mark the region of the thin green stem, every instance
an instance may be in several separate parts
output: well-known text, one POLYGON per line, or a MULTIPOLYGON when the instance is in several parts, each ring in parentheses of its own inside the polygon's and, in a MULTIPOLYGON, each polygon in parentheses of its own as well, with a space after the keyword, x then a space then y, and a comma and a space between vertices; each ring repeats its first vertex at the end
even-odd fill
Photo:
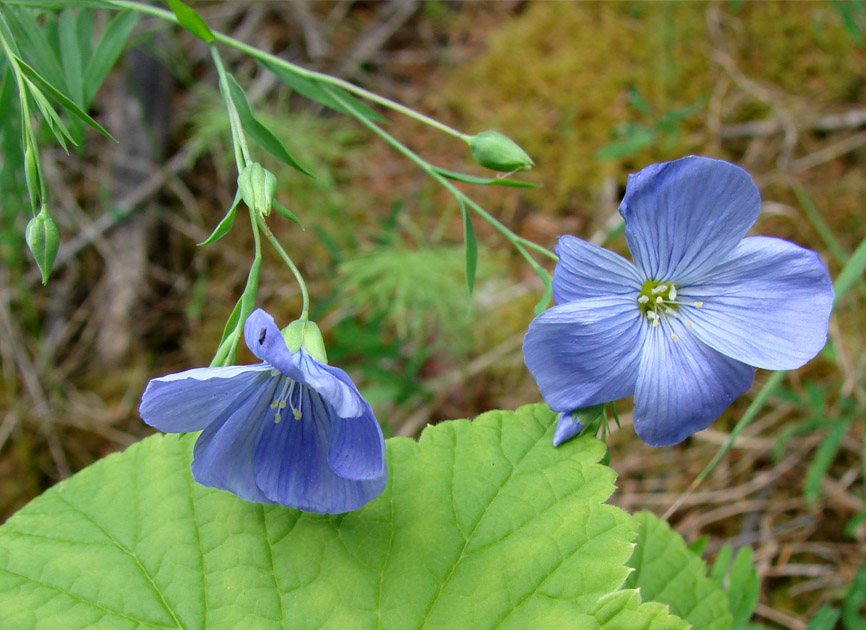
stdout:
POLYGON ((516 235, 506 226, 468 197, 448 180, 439 174, 433 166, 354 108, 351 103, 341 98, 338 93, 325 87, 324 90, 335 100, 339 103, 362 124, 372 131, 392 147, 413 162, 448 191, 457 199, 462 201, 477 214, 489 223, 517 248, 523 256, 531 260, 531 256, 525 251, 524 246, 530 247, 554 260, 559 260, 556 255, 543 247, 516 235))
POLYGON ((288 254, 270 231, 263 219, 259 216, 257 218, 259 227, 267 240, 269 241, 283 260, 291 270, 299 285, 302 296, 302 313, 300 319, 304 320, 308 319, 309 309, 309 296, 307 287, 301 273, 288 254))
POLYGON ((235 156, 239 174, 251 160, 250 153, 237 109, 230 94, 227 74, 215 43, 209 46, 219 77, 220 91, 225 102, 229 117, 235 156))
MULTIPOLYGON (((276 65, 302 77, 340 88, 367 100, 388 108, 466 142, 473 136, 463 133, 399 103, 355 85, 345 80, 327 74, 309 70, 291 63, 275 55, 267 53, 236 39, 217 31, 213 31, 215 40, 249 55, 254 58, 276 65)), ((179 22, 172 12, 138 2, 127 0, 110 0, 111 4, 119 8, 129 9, 175 23, 179 22)), ((20 4, 27 4, 25 0, 20 4)))

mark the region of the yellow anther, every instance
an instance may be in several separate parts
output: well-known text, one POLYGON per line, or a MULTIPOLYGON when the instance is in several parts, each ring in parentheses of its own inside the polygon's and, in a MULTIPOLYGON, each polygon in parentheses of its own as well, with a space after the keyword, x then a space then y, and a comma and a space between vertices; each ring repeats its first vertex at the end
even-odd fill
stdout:
POLYGON ((270 408, 275 409, 277 408, 278 404, 278 402, 277 401, 273 401, 270 406, 270 408))
POLYGON ((299 420, 302 418, 302 414, 300 410, 298 409, 293 409, 293 415, 295 420, 299 420))
POLYGON ((278 411, 275 415, 274 420, 275 424, 280 422, 281 420, 281 415, 278 411))
POLYGON ((672 334, 671 337, 674 342, 678 342, 679 338, 678 335, 674 334, 672 334))
POLYGON ((281 400, 279 404, 279 407, 280 409, 284 409, 287 405, 286 401, 285 400, 281 400))
POLYGON ((653 327, 655 327, 659 326, 659 321, 657 318, 653 320, 653 327))
POLYGON ((699 308, 703 306, 704 303, 701 301, 697 301, 693 303, 694 306, 699 308))
POLYGON ((685 321, 685 325, 688 326, 692 326, 692 322, 690 320, 686 319, 685 321))

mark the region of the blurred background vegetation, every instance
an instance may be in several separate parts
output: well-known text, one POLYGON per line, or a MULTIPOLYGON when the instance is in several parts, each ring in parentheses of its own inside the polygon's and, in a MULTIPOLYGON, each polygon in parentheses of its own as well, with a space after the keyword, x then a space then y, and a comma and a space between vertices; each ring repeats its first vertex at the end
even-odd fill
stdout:
MULTIPOLYGON (((617 207, 628 174, 654 162, 696 153, 733 160, 754 174, 765 202, 754 232, 786 238, 819 251, 834 276, 866 234, 866 3, 854 2, 605 3, 302 0, 192 3, 212 27, 311 68, 342 76, 470 133, 493 128, 507 133, 532 155, 538 167, 522 178, 544 185, 538 189, 474 189, 469 194, 514 231, 548 247, 567 232, 626 253, 617 207)), ((41 491, 109 452, 124 448, 152 431, 136 416, 139 397, 148 378, 208 363, 248 271, 253 239, 243 222, 213 247, 196 248, 231 205, 236 183, 228 127, 206 46, 157 20, 141 19, 121 60, 94 100, 93 114, 118 140, 117 146, 88 131, 84 148, 67 155, 45 136, 44 155, 52 212, 64 240, 50 283, 44 289, 22 239, 28 212, 17 131, 5 123, 0 134, 0 518, 5 518, 41 491)), ((278 198, 303 221, 306 231, 273 215, 269 225, 297 261, 310 285, 314 316, 325 334, 330 359, 353 375, 390 435, 417 435, 428 423, 541 400, 522 359, 521 342, 543 287, 525 263, 490 227, 476 220, 481 260, 475 292, 470 301, 463 276, 462 221, 457 204, 421 172, 353 122, 303 99, 247 58, 225 48, 223 53, 260 114, 314 179, 258 156, 279 179, 278 198)), ((721 465, 669 520, 689 541, 708 534, 710 555, 725 545, 752 545, 763 586, 756 619, 767 628, 866 628, 859 591, 865 592, 866 530, 866 397, 863 280, 838 306, 831 321, 829 345, 809 366, 790 374, 721 465), (848 612, 833 625, 832 609, 819 626, 815 614, 844 604, 848 612)), ((620 475, 614 504, 664 513, 720 447, 768 374, 758 372, 756 386, 710 428, 675 448, 651 449, 633 435, 628 404, 620 406, 624 429, 610 437, 611 464, 620 475)), ((419 124, 384 111, 391 132, 436 165, 481 174, 463 145, 419 124)), ((266 250, 259 303, 284 324, 298 315, 301 296, 289 271, 266 250)), ((14 102, 6 102, 0 118, 15 120, 14 102)), ((95 11, 96 30, 110 17, 95 11)))

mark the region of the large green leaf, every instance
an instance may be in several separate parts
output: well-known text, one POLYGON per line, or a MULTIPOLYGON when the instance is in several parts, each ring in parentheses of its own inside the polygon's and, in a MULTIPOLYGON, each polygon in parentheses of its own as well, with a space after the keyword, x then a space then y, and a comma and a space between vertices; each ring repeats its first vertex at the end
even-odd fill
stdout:
POLYGON ((649 512, 640 512, 634 516, 640 524, 635 552, 628 563, 634 570, 626 582, 626 588, 639 588, 643 599, 669 605, 672 612, 690 622, 695 629, 706 630, 730 630, 733 622, 726 595, 720 586, 707 575, 707 568, 698 555, 687 548, 683 539, 669 528, 668 524, 649 512))
POLYGON ((0 527, 0 612, 3 630, 30 628, 181 628, 185 629, 358 628, 506 628, 551 627, 619 630, 686 630, 687 624, 656 603, 642 604, 636 591, 618 591, 626 578, 636 522, 622 510, 603 503, 613 491, 614 471, 598 463, 605 451, 603 443, 585 436, 556 449, 549 444, 555 416, 543 406, 529 406, 514 412, 489 412, 473 421, 449 421, 427 429, 418 443, 402 437, 388 440, 389 484, 382 496, 355 513, 326 517, 244 502, 229 494, 194 484, 188 471, 195 435, 150 437, 121 454, 111 455, 43 494, 0 527))

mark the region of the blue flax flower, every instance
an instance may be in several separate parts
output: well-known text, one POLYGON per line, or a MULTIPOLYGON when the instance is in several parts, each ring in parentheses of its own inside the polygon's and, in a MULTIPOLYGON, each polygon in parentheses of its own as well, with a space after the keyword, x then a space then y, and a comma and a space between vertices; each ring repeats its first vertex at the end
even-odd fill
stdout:
POLYGON ((709 426, 731 402, 751 386, 755 367, 774 370, 796 369, 816 355, 825 344, 834 294, 827 270, 815 252, 777 238, 744 236, 759 215, 760 194, 747 172, 728 162, 692 155, 672 162, 652 165, 629 177, 620 212, 625 220, 626 239, 635 264, 610 251, 570 236, 562 236, 556 249, 559 258, 553 277, 554 306, 534 319, 523 342, 525 361, 549 406, 570 422, 570 411, 634 394, 634 423, 637 434, 651 446, 672 445, 709 426))
POLYGON ((387 480, 383 434, 371 408, 344 371, 315 360, 303 347, 291 353, 272 317, 259 308, 248 317, 244 329, 246 344, 262 364, 224 367, 198 368, 150 380, 145 390, 139 410, 146 423, 168 433, 202 431, 195 444, 191 470, 197 483, 230 491, 245 500, 262 503, 276 503, 306 511, 321 513, 340 513, 358 509, 381 493, 387 480))

